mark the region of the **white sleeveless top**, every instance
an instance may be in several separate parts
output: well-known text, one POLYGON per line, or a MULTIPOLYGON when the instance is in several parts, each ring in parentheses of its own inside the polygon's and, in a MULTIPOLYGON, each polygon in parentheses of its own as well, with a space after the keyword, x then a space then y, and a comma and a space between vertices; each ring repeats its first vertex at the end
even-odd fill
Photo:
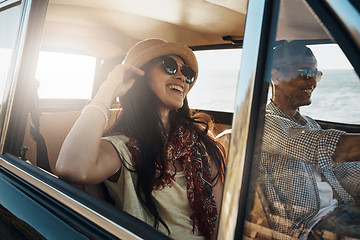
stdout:
MULTIPOLYGON (((159 230, 173 239, 204 239, 199 232, 192 233, 193 226, 190 217, 192 213, 187 196, 187 183, 184 172, 178 172, 175 176, 175 181, 171 187, 166 186, 162 189, 156 190, 152 192, 158 212, 169 228, 171 232, 169 236, 165 227, 159 222, 159 230)), ((154 217, 148 212, 139 199, 136 193, 137 173, 131 171, 129 170, 134 170, 131 159, 131 154, 125 144, 129 141, 129 138, 123 135, 114 136, 104 137, 104 139, 111 142, 119 153, 119 155, 123 157, 125 164, 122 165, 119 178, 117 182, 105 181, 111 197, 114 201, 116 207, 128 213, 154 227, 154 217)))

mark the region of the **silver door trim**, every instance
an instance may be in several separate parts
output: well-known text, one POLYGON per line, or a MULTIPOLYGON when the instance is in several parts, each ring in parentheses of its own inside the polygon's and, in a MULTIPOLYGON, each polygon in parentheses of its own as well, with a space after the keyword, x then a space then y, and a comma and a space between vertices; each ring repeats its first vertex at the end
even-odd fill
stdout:
MULTIPOLYGON (((97 212, 78 201, 74 199, 30 174, 6 160, 0 157, 0 166, 8 170, 24 180, 60 202, 75 212, 88 219, 102 228, 121 239, 138 240, 142 239, 137 235, 116 223, 97 212)), ((48 172, 45 174, 49 174, 48 172)))
POLYGON ((260 40, 262 29, 265 6, 265 0, 259 0, 255 1, 249 1, 246 20, 242 59, 237 89, 236 103, 232 127, 232 133, 228 159, 227 162, 224 191, 220 218, 220 222, 218 235, 218 239, 223 239, 225 240, 234 239, 238 216, 240 195, 241 188, 243 187, 243 181, 245 157, 248 139, 252 100, 254 91, 255 77, 255 72, 257 68, 257 63, 259 54, 260 40))

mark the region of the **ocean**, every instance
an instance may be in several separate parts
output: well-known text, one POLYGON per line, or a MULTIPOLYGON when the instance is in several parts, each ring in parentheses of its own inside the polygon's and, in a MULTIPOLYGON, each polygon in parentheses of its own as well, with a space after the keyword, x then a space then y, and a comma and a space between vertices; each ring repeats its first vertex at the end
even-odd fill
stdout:
MULTIPOLYGON (((312 95, 312 105, 301 107, 300 112, 315 119, 336 122, 354 124, 360 124, 360 80, 356 73, 351 69, 343 69, 339 70, 323 70, 323 76, 321 80, 318 84, 312 95)), ((237 70, 207 70, 205 73, 200 71, 197 83, 188 95, 190 108, 205 109, 209 109, 217 111, 233 112, 234 111, 238 74, 237 70)))
POLYGON ((354 124, 360 124, 360 80, 354 70, 323 70, 324 74, 321 80, 318 84, 312 95, 312 105, 300 108, 301 113, 305 114, 315 119, 354 124))

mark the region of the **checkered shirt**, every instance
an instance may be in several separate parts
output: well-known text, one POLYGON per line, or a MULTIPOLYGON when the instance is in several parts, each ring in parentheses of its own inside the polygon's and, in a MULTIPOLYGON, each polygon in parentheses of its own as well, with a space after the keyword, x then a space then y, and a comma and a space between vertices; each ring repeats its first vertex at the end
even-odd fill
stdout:
POLYGON ((271 211, 270 216, 273 224, 276 231, 295 237, 307 231, 306 227, 308 222, 318 211, 320 207, 319 194, 312 166, 323 174, 332 187, 339 201, 345 203, 354 201, 348 192, 349 190, 360 191, 360 166, 359 162, 346 163, 334 163, 331 157, 340 138, 345 132, 333 129, 329 130, 323 130, 314 120, 306 116, 302 116, 298 111, 293 118, 284 113, 271 101, 267 106, 266 110, 264 131, 260 167, 261 184, 268 201, 271 211))

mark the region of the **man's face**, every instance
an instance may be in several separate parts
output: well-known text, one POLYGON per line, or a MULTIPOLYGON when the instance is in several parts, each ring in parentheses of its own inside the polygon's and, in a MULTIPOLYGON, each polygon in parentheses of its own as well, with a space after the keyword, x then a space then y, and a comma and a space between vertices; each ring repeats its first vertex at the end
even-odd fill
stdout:
POLYGON ((307 105, 311 105, 311 96, 313 91, 316 87, 317 83, 315 77, 311 77, 307 79, 301 78, 301 71, 302 69, 316 70, 316 65, 309 63, 300 63, 296 64, 290 65, 277 69, 276 78, 274 82, 276 86, 276 98, 282 98, 283 101, 285 101, 296 109, 301 106, 307 105))

